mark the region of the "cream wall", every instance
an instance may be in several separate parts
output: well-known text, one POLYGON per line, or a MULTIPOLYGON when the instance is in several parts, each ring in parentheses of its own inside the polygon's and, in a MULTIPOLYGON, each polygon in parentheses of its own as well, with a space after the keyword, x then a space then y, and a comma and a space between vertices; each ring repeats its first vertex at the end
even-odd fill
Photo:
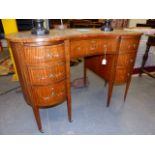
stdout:
MULTIPOLYGON (((142 23, 143 24, 144 23, 145 24, 147 19, 129 19, 129 27, 136 27, 137 22, 138 23, 142 23)), ((103 19, 99 19, 100 22, 103 22, 103 19)))
POLYGON ((143 24, 144 23, 145 24, 147 19, 130 19, 129 22, 129 27, 136 27, 137 22, 138 23, 142 23, 143 24))

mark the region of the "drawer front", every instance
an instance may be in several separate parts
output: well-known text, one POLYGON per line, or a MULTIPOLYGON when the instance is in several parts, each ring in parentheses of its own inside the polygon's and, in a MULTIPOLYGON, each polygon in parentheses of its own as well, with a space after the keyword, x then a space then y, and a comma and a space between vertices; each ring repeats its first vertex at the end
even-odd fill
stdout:
POLYGON ((35 88, 35 85, 32 89, 35 95, 37 102, 35 103, 39 106, 51 106, 59 103, 64 101, 66 98, 66 88, 65 84, 66 82, 65 80, 63 81, 52 85, 46 86, 36 86, 35 88))
POLYGON ((24 55, 26 63, 27 64, 34 64, 46 62, 57 61, 64 60, 65 58, 64 48, 64 44, 57 44, 59 45, 43 46, 34 47, 32 46, 25 46, 24 51, 24 55))
POLYGON ((119 67, 126 67, 130 66, 134 63, 136 55, 136 53, 128 53, 126 54, 121 54, 118 56, 118 60, 117 65, 119 67))
POLYGON ((76 41, 71 41, 70 47, 71 51, 70 56, 72 57, 70 58, 75 58, 82 57, 86 55, 87 45, 87 41, 85 40, 78 40, 76 41))
POLYGON ((117 38, 111 38, 107 39, 100 39, 99 46, 99 53, 103 54, 104 52, 105 50, 107 54, 116 53, 117 52, 117 48, 118 44, 117 38))
POLYGON ((60 81, 64 79, 65 79, 65 62, 60 62, 58 63, 54 63, 50 66, 40 65, 41 67, 37 66, 39 67, 28 67, 28 70, 31 84, 34 85, 43 85, 52 83, 60 81))
POLYGON ((98 54, 99 52, 100 46, 99 48, 100 44, 100 40, 98 39, 91 39, 87 41, 86 44, 86 55, 89 56, 98 54))
POLYGON ((118 42, 116 36, 115 38, 97 39, 93 39, 81 40, 71 41, 71 58, 76 58, 86 56, 88 56, 100 54, 104 54, 106 52, 108 54, 115 53, 117 52, 117 48, 118 42))
POLYGON ((135 60, 136 54, 137 53, 129 53, 127 54, 123 54, 119 55, 117 64, 116 73, 115 79, 115 83, 119 84, 120 83, 126 83, 129 77, 131 76, 135 60))
POLYGON ((126 83, 128 79, 131 75, 130 70, 130 68, 125 69, 127 68, 120 68, 118 69, 117 67, 116 71, 115 82, 117 84, 126 83))
POLYGON ((123 53, 128 52, 137 51, 139 43, 139 39, 135 38, 122 38, 120 45, 120 52, 123 53))

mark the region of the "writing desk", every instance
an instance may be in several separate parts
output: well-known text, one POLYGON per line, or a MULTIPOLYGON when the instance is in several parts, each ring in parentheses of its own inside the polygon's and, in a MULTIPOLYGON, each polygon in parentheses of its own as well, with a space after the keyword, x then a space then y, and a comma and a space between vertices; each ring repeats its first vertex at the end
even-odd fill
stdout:
POLYGON ((113 85, 116 84, 126 84, 126 88, 124 98, 125 100, 130 82, 138 46, 141 35, 141 33, 118 30, 110 32, 104 32, 99 29, 65 29, 63 30, 51 30, 49 35, 43 36, 39 36, 31 35, 31 32, 23 32, 11 34, 6 37, 10 43, 17 68, 20 83, 23 91, 24 97, 27 103, 31 105, 34 113, 39 130, 42 131, 42 127, 39 112, 39 108, 53 106, 63 102, 63 101, 67 100, 68 114, 69 121, 71 121, 71 103, 70 70, 70 59, 75 58, 85 57, 84 68, 84 79, 86 79, 86 69, 89 68, 108 82, 109 86, 108 93, 107 106, 109 106, 112 93, 113 85), (106 65, 102 65, 101 62, 103 58, 103 55, 106 55, 107 63, 106 65))

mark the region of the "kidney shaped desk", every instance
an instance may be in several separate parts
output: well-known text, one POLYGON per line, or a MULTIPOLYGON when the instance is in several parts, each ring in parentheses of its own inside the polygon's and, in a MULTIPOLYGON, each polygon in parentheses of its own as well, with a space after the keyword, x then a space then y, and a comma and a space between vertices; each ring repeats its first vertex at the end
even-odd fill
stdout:
POLYGON ((111 32, 104 32, 99 29, 66 29, 62 30, 51 30, 49 35, 42 36, 38 36, 32 35, 30 31, 11 34, 6 37, 9 42, 12 49, 13 54, 19 77, 19 79, 26 102, 31 105, 34 113, 39 130, 42 131, 42 127, 39 112, 39 108, 53 106, 63 102, 63 101, 67 100, 68 114, 69 121, 71 121, 71 98, 70 75, 70 59, 75 58, 84 57, 84 81, 86 81, 86 70, 87 68, 91 70, 108 82, 108 91, 107 106, 109 106, 112 93, 113 86, 116 84, 126 84, 126 88, 125 92, 124 99, 125 100, 130 83, 131 79, 131 76, 136 56, 138 46, 141 35, 141 33, 124 31, 122 30, 115 30, 111 32), (102 62, 105 57, 107 62, 103 66, 102 62))

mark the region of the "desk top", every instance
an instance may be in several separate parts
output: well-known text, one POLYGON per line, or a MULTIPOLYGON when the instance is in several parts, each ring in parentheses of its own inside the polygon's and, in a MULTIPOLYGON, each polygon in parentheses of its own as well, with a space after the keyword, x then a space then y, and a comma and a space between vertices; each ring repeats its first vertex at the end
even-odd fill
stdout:
POLYGON ((110 36, 115 36, 134 35, 140 36, 143 33, 129 31, 121 30, 115 30, 110 32, 106 32, 99 30, 101 29, 91 28, 83 28, 79 29, 60 29, 62 30, 54 29, 49 31, 51 32, 47 35, 41 36, 32 35, 31 32, 32 31, 21 32, 10 34, 5 37, 10 41, 15 42, 28 42, 45 41, 58 41, 68 39, 80 38, 95 37, 110 36))

